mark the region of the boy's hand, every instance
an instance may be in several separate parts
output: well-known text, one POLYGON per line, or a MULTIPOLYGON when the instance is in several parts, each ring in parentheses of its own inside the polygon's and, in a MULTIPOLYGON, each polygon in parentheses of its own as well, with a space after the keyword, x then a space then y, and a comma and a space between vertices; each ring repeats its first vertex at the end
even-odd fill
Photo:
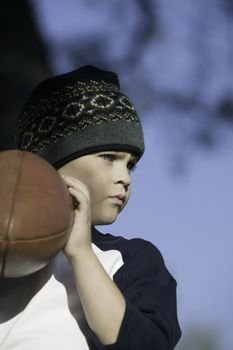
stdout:
POLYGON ((76 199, 78 204, 75 212, 74 223, 69 237, 64 249, 64 251, 72 267, 76 286, 78 291, 85 315, 87 321, 90 327, 104 345, 112 344, 116 341, 125 311, 126 304, 123 296, 119 289, 106 272, 99 260, 92 249, 91 242, 91 222, 90 199, 89 191, 86 185, 80 181, 70 176, 62 176, 64 181, 68 188, 72 196, 76 199))
POLYGON ((82 182, 72 177, 68 176, 62 176, 63 179, 68 188, 70 193, 76 200, 78 204, 74 211, 74 221, 72 229, 70 235, 64 248, 64 252, 69 259, 75 258, 81 250, 91 250, 91 223, 90 202, 90 198, 89 191, 86 185, 82 182))

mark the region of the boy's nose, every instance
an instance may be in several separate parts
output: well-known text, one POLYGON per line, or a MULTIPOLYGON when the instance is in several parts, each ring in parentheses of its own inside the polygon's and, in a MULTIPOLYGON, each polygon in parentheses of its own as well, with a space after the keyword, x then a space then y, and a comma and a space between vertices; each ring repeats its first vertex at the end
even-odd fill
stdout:
POLYGON ((131 182, 131 179, 130 174, 128 169, 121 169, 120 171, 115 174, 114 179, 114 183, 119 183, 123 185, 126 189, 126 191, 129 186, 131 182))

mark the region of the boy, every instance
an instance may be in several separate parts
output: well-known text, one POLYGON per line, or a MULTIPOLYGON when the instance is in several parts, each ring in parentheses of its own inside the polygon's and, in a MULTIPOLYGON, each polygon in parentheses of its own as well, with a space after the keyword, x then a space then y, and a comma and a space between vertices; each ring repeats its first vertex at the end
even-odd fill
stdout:
POLYGON ((95 225, 112 224, 126 204, 130 195, 130 173, 144 151, 143 133, 139 119, 133 106, 126 96, 121 93, 118 79, 116 74, 90 66, 84 66, 72 72, 51 78, 41 83, 33 92, 26 104, 17 122, 16 132, 18 147, 38 154, 54 165, 64 180, 74 200, 75 212, 73 227, 63 252, 59 253, 47 267, 32 275, 24 278, 24 284, 28 287, 20 295, 22 306, 3 324, 5 332, 2 342, 2 349, 11 349, 15 347, 20 350, 54 349, 81 350, 89 349, 134 350, 172 350, 180 337, 180 332, 176 312, 176 282, 166 269, 160 253, 152 244, 141 239, 128 240, 122 237, 115 237, 109 234, 103 235, 95 229, 95 225))

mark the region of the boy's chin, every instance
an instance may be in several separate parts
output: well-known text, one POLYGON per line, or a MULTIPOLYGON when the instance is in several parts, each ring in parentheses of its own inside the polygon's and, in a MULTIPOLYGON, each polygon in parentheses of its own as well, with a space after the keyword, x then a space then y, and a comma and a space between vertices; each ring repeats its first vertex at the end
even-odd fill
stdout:
POLYGON ((117 215, 113 217, 104 218, 100 218, 92 221, 92 225, 108 225, 112 224, 116 221, 117 217, 117 215))
POLYGON ((108 225, 113 224, 116 220, 121 211, 125 208, 123 206, 122 208, 114 211, 104 211, 101 213, 96 213, 96 217, 95 214, 93 219, 92 217, 92 225, 108 225))

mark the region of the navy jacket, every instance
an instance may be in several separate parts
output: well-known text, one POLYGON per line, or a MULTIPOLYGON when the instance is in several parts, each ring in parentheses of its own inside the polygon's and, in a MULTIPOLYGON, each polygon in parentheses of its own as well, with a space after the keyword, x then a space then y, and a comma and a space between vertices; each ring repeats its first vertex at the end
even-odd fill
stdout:
POLYGON ((126 300, 126 310, 119 334, 117 342, 113 345, 102 347, 97 341, 93 340, 95 345, 93 348, 115 350, 173 350, 181 335, 180 329, 177 318, 176 295, 176 282, 166 268, 161 254, 157 248, 149 242, 142 239, 126 239, 122 237, 115 237, 109 234, 104 235, 96 230, 93 233, 93 243, 97 245, 101 250, 106 251, 113 249, 117 250, 121 253, 124 263, 113 276, 113 279, 123 294, 126 300))

